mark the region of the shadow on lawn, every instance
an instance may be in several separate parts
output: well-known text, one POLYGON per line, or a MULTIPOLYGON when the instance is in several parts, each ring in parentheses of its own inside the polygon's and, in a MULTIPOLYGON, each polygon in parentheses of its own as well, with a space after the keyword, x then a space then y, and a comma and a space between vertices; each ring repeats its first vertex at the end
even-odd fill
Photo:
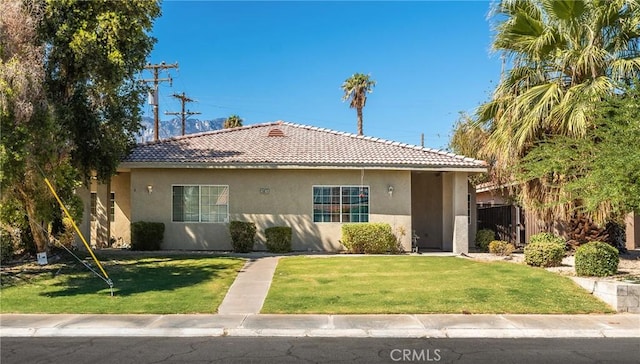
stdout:
MULTIPOLYGON (((239 259, 231 258, 214 258, 218 260, 226 260, 229 264, 207 264, 207 260, 200 257, 148 257, 140 259, 126 258, 106 263, 105 268, 114 285, 114 295, 119 296, 127 296, 139 293, 155 291, 169 291, 210 281, 216 278, 234 273, 233 265, 239 259)), ((60 271, 61 280, 52 285, 58 290, 40 293, 48 297, 57 297, 81 295, 102 292, 108 292, 109 288, 106 282, 96 276, 78 263, 68 272, 60 271)), ((100 272, 98 268, 94 267, 95 271, 100 272)))

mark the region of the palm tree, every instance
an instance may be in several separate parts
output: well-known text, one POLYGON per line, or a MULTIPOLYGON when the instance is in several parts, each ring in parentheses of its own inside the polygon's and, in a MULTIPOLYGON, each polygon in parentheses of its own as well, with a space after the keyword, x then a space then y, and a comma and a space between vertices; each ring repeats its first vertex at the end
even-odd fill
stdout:
MULTIPOLYGON (((493 48, 507 57, 513 67, 503 75, 490 100, 478 109, 478 118, 490 133, 483 150, 485 157, 495 160, 495 167, 502 172, 502 180, 513 179, 511 167, 542 139, 560 135, 581 138, 592 126, 595 104, 607 96, 620 91, 619 85, 638 78, 640 74, 640 2, 636 0, 585 1, 563 0, 501 0, 494 5, 493 14, 498 20, 493 48)), ((552 184, 534 180, 523 186, 522 197, 525 206, 540 205, 563 180, 564 176, 550 176, 552 184)))
POLYGON ((618 82, 636 79, 640 74, 640 42, 640 3, 636 0, 587 1, 559 0, 502 0, 497 3, 493 13, 505 20, 498 24, 493 48, 509 57, 514 67, 505 74, 496 89, 491 101, 480 107, 479 118, 493 128, 491 148, 498 152, 504 147, 513 147, 517 154, 523 154, 531 143, 548 134, 558 134, 576 136, 583 135, 590 125, 593 104, 616 91, 618 82), (510 141, 504 143, 502 134, 508 134, 510 141))
POLYGON ((242 127, 243 119, 241 119, 238 115, 234 114, 233 114, 226 119, 223 124, 223 128, 227 129, 230 128, 242 127))
POLYGON ((359 73, 352 74, 352 76, 345 80, 341 87, 344 92, 343 101, 350 99, 350 108, 355 108, 357 111, 357 119, 358 135, 363 135, 363 122, 362 109, 366 106, 367 93, 371 93, 376 83, 376 81, 370 79, 370 76, 359 73))

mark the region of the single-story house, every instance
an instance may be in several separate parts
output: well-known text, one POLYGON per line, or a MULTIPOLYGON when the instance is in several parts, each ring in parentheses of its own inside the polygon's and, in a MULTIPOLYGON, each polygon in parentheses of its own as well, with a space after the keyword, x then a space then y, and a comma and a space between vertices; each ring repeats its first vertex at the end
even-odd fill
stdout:
POLYGON ((468 175, 487 171, 485 162, 447 152, 370 137, 279 121, 184 136, 138 145, 120 165, 117 173, 108 184, 93 183, 83 194, 85 213, 81 228, 93 245, 103 246, 109 241, 130 243, 130 223, 138 221, 162 222, 166 225, 162 249, 205 250, 231 250, 227 223, 234 220, 253 221, 259 230, 256 250, 265 250, 263 230, 271 226, 290 226, 293 230, 293 249, 297 251, 341 251, 341 224, 349 222, 388 222, 400 236, 404 250, 410 251, 414 242, 421 248, 461 253, 469 250, 475 235, 475 191, 468 181, 468 175))

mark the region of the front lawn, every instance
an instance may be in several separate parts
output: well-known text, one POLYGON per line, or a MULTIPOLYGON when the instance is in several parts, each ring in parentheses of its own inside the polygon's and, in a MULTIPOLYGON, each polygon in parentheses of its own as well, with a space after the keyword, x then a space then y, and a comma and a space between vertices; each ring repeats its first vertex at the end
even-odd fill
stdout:
POLYGON ((611 308, 589 294, 569 279, 544 270, 506 262, 480 262, 454 257, 392 256, 340 257, 287 257, 280 260, 268 295, 261 313, 384 314, 417 313, 515 313, 568 314, 614 312, 611 308))
POLYGON ((0 295, 0 312, 5 313, 151 313, 159 314, 184 313, 215 313, 237 273, 242 268, 244 261, 236 258, 192 255, 172 256, 163 256, 158 253, 157 257, 147 254, 119 256, 108 258, 101 257, 105 269, 114 283, 114 296, 111 297, 108 285, 89 271, 77 261, 70 258, 62 262, 40 267, 34 264, 3 271, 0 295))

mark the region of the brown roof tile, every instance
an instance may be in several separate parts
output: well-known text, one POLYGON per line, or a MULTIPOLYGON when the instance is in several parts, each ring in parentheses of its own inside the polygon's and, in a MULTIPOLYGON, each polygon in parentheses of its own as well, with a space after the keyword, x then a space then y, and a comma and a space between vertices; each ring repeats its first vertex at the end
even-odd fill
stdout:
POLYGON ((392 168, 446 168, 477 169, 486 167, 485 162, 446 152, 392 141, 285 122, 274 122, 184 136, 138 145, 124 161, 125 165, 134 163, 138 166, 143 163, 164 164, 196 164, 230 166, 302 166, 325 167, 369 167, 392 168))

